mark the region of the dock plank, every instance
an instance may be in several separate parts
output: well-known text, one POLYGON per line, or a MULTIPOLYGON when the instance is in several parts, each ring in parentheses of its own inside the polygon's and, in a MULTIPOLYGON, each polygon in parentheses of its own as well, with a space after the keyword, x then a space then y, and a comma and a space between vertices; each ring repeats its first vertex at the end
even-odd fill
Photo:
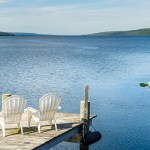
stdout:
MULTIPOLYGON (((22 135, 20 134, 20 130, 16 128, 16 125, 6 125, 6 137, 3 137, 2 135, 2 131, 0 131, 0 149, 3 150, 10 150, 14 149, 19 150, 23 150, 40 149, 38 150, 46 149, 50 148, 67 139, 75 134, 80 132, 80 128, 82 124, 80 121, 80 115, 78 114, 58 113, 57 112, 55 116, 58 126, 58 131, 55 130, 53 124, 51 127, 48 122, 45 121, 41 122, 41 133, 38 133, 37 127, 35 122, 32 119, 31 123, 31 127, 29 129, 27 126, 27 120, 28 114, 26 110, 22 117, 24 135, 22 135)), ((91 118, 92 119, 96 117, 95 115, 92 115, 91 118)))

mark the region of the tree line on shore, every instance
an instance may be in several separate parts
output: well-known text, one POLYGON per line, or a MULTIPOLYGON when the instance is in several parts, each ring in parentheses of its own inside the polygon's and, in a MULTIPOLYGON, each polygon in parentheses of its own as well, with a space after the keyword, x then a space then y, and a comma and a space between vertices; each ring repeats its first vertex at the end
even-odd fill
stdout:
MULTIPOLYGON (((143 29, 134 30, 124 31, 114 31, 102 32, 89 34, 81 35, 82 36, 150 36, 150 28, 147 28, 143 29)), ((21 33, 18 33, 14 32, 16 33, 10 32, 0 32, 0 36, 37 36, 41 35, 45 36, 43 35, 47 36, 51 36, 53 35, 49 35, 47 34, 48 35, 43 34, 27 33, 23 33, 19 32, 21 33)))

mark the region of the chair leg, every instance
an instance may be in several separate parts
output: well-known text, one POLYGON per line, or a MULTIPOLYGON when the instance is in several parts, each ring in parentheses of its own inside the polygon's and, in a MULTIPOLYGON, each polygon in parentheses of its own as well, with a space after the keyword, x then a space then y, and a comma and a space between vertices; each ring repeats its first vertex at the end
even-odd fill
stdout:
POLYGON ((40 122, 38 122, 38 131, 40 134, 40 122))
POLYGON ((30 127, 31 119, 32 117, 31 112, 28 112, 28 129, 30 127))
POLYGON ((28 117, 28 129, 30 127, 31 121, 31 117, 28 117))
POLYGON ((50 120, 49 123, 49 125, 52 125, 52 120, 50 120))
POLYGON ((2 128, 3 135, 5 138, 5 124, 1 124, 2 128))
POLYGON ((58 131, 57 124, 56 125, 56 120, 54 119, 53 118, 55 126, 55 130, 58 131))
POLYGON ((22 123, 20 122, 21 133, 23 136, 23 130, 22 123))
POLYGON ((17 127, 18 128, 20 128, 20 124, 18 122, 17 127))

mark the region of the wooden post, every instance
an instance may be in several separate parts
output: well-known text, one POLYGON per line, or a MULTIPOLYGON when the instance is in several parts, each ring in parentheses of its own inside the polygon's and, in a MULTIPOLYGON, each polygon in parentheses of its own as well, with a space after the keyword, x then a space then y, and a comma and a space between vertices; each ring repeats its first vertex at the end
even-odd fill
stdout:
POLYGON ((84 93, 84 99, 85 103, 84 101, 85 109, 85 119, 84 117, 86 125, 86 129, 85 133, 89 132, 89 121, 90 115, 89 117, 90 113, 90 102, 88 102, 88 93, 89 87, 87 86, 85 86, 84 93))
POLYGON ((84 101, 80 101, 80 121, 82 122, 85 117, 85 106, 84 101))
MULTIPOLYGON (((89 87, 87 86, 85 86, 84 91, 84 101, 81 101, 80 106, 80 122, 81 120, 83 121, 82 136, 82 137, 86 136, 84 135, 89 132, 89 125, 90 111, 90 102, 88 100, 88 93, 89 87)), ((80 144, 80 150, 89 150, 89 146, 86 146, 81 143, 80 144)))
MULTIPOLYGON (((85 101, 80 101, 80 119, 81 123, 86 117, 85 112, 85 101)), ((90 102, 88 100, 88 115, 86 116, 88 116, 86 120, 89 120, 90 116, 90 102)))
POLYGON ((10 94, 2 94, 2 113, 4 111, 4 107, 3 104, 6 99, 10 96, 12 95, 10 94))

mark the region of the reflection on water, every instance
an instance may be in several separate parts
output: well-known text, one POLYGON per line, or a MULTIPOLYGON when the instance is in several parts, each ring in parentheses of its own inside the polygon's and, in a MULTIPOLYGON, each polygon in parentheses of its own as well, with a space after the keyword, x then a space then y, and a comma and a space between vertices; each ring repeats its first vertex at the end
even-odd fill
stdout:
MULTIPOLYGON (((127 150, 131 149, 148 150, 150 147, 150 116, 150 94, 147 89, 139 86, 139 83, 143 82, 147 83, 150 79, 150 67, 149 63, 150 57, 150 37, 0 37, 0 93, 9 93, 22 95, 26 98, 28 106, 38 108, 38 99, 47 92, 56 91, 62 96, 62 111, 68 112, 79 113, 79 106, 80 102, 83 98, 83 86, 88 83, 89 87, 91 106, 91 112, 99 116, 93 122, 96 129, 102 133, 102 137, 101 141, 91 146, 90 149, 111 150, 118 150, 122 149, 127 150)), ((55 149, 79 149, 78 145, 64 142, 54 148, 55 149)))

